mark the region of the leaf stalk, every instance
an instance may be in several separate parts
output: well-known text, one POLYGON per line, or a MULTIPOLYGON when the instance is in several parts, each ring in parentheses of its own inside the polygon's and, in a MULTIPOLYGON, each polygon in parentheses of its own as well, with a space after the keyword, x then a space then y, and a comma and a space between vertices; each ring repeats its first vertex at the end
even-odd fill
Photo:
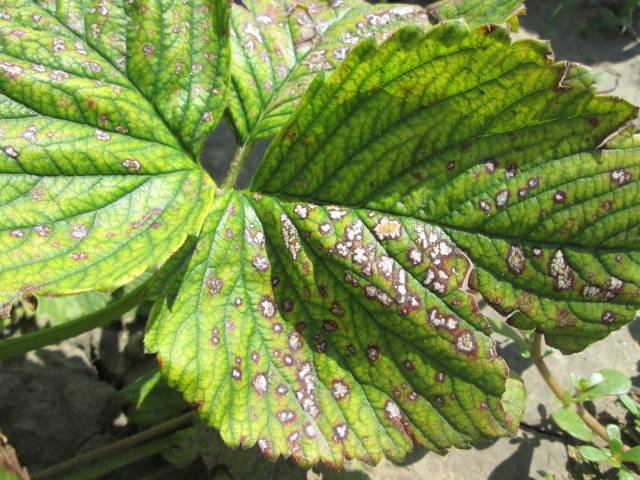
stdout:
POLYGON ((253 148, 253 142, 248 142, 243 144, 238 148, 237 148, 233 159, 230 165, 227 175, 221 187, 224 190, 229 190, 234 188, 237 181, 237 179, 242 167, 247 159, 253 148))
MULTIPOLYGON (((106 465, 98 464, 87 469, 88 470, 95 468, 102 474, 158 452, 169 445, 170 436, 147 444, 137 449, 132 449, 132 447, 170 432, 173 432, 191 423, 195 418, 195 413, 191 411, 178 417, 166 421, 146 430, 105 446, 96 449, 35 473, 31 476, 33 480, 44 480, 50 478, 57 478, 61 475, 100 458, 107 458, 118 463, 106 465), (138 453, 129 458, 134 451, 138 453), (106 466, 110 469, 105 470, 106 466)), ((89 477, 75 475, 69 478, 95 478, 95 476, 89 477)))

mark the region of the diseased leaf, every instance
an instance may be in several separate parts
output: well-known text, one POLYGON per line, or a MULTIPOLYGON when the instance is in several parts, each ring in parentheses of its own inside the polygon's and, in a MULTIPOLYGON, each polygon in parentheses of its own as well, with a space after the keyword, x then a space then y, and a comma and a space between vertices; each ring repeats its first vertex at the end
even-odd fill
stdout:
POLYGON ((385 217, 373 211, 314 206, 266 197, 229 193, 216 198, 193 255, 168 290, 165 301, 155 306, 145 344, 150 351, 156 351, 170 384, 182 391, 189 402, 198 404, 202 417, 218 429, 228 446, 258 446, 267 456, 292 455, 300 464, 311 465, 319 460, 339 465, 348 457, 376 463, 383 453, 401 460, 416 440, 439 452, 450 446, 465 447, 469 441, 486 436, 505 435, 517 427, 524 399, 520 380, 507 379, 507 366, 497 355, 490 339, 476 329, 485 327, 484 320, 477 314, 472 297, 456 288, 462 281, 468 264, 441 231, 412 220, 388 224, 388 231, 376 227, 385 217), (448 271, 451 308, 417 281, 422 267, 414 261, 435 251, 443 272, 448 271))
MULTIPOLYGON (((31 5, 39 5, 61 21, 71 31, 70 42, 80 53, 84 50, 94 51, 122 73, 138 88, 176 137, 183 147, 197 157, 209 133, 217 123, 225 107, 224 101, 229 78, 229 38, 228 25, 230 9, 229 0, 193 0, 177 2, 166 0, 119 2, 105 2, 101 0, 19 0, 21 12, 16 6, 7 11, 29 23, 28 16, 36 15, 37 21, 31 28, 50 31, 57 24, 37 11, 30 13, 31 5)), ((63 36, 57 48, 66 47, 63 36)), ((3 0, 13 5, 15 0, 3 0)))
MULTIPOLYGON (((285 124, 311 81, 317 73, 333 71, 359 41, 367 37, 382 41, 400 27, 415 24, 426 30, 431 27, 429 16, 421 6, 404 4, 370 4, 360 0, 327 0, 315 1, 305 0, 290 4, 286 2, 270 0, 247 0, 242 5, 234 4, 232 11, 232 77, 233 93, 230 97, 230 108, 234 123, 242 138, 246 141, 272 136, 285 124)), ((428 7, 429 14, 440 21, 464 16, 471 27, 487 23, 501 23, 517 12, 521 4, 519 0, 462 0, 438 2, 428 7)))
POLYGON ((514 0, 440 0, 428 5, 427 12, 436 23, 445 20, 460 18, 464 19, 471 27, 487 24, 504 23, 515 17, 524 11, 524 7, 520 1, 514 0))
POLYGON ((89 290, 112 290, 141 274, 148 268, 162 264, 201 225, 213 192, 211 181, 194 160, 205 138, 222 113, 229 39, 224 26, 228 8, 226 2, 133 2, 0 0, 0 256, 0 305, 6 314, 8 302, 30 293, 67 294, 89 290), (201 20, 191 22, 196 13, 201 20))
MULTIPOLYGON (((640 237, 633 213, 639 209, 640 137, 629 138, 603 150, 597 148, 610 134, 637 114, 636 108, 619 99, 596 95, 588 71, 582 66, 553 62, 547 46, 535 41, 510 42, 506 30, 481 28, 470 32, 463 25, 436 26, 426 36, 413 29, 402 30, 377 50, 373 42, 362 43, 330 79, 313 82, 297 113, 272 144, 255 178, 253 190, 284 197, 370 209, 389 214, 387 222, 413 218, 437 227, 476 265, 468 281, 494 308, 507 315, 514 326, 544 332, 548 343, 566 352, 578 351, 632 320, 640 303, 640 237)), ((420 280, 438 295, 449 293, 438 283, 439 267, 429 261, 420 280)))

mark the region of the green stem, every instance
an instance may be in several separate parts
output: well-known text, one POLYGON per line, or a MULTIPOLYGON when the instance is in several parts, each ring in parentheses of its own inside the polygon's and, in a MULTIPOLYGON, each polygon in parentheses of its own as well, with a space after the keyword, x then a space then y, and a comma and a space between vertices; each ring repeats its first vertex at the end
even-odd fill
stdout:
POLYGON ((234 188, 242 166, 250 154, 254 144, 251 141, 240 146, 236 151, 229 168, 228 174, 221 187, 224 190, 228 190, 234 188))
MULTIPOLYGON (((193 412, 189 412, 181 416, 166 421, 146 430, 113 443, 78 456, 54 466, 39 471, 32 475, 32 480, 40 480, 48 478, 59 478, 59 475, 63 474, 80 466, 101 458, 117 459, 125 455, 136 445, 169 432, 172 432, 184 426, 189 424, 194 420, 195 416, 193 412)), ((120 465, 120 466, 136 460, 134 459, 120 465)))
POLYGON ((102 309, 98 311, 61 325, 44 329, 18 337, 0 341, 0 360, 32 351, 84 333, 95 328, 105 326, 126 313, 138 305, 145 293, 149 283, 145 283, 131 292, 111 302, 102 309))
MULTIPOLYGON (((543 334, 536 333, 533 339, 533 343, 531 349, 531 357, 538 371, 549 387, 555 395, 562 403, 564 407, 573 408, 578 414, 589 428, 598 436, 608 443, 609 439, 604 426, 584 408, 583 403, 573 400, 571 394, 563 388, 556 379, 553 374, 544 361, 543 348, 543 334)), ((623 451, 628 451, 629 447, 623 444, 623 451)))
POLYGON ((55 477, 63 480, 91 480, 99 478, 108 473, 147 457, 154 455, 170 447, 175 441, 175 435, 169 435, 128 450, 116 456, 107 457, 103 460, 90 465, 75 473, 61 477, 55 477))

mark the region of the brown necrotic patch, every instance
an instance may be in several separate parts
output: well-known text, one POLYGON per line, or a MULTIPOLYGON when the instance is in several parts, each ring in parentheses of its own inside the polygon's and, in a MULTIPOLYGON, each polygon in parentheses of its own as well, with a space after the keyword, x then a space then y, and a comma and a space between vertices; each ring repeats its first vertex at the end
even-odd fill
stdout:
POLYGON ((204 284, 209 296, 213 296, 220 292, 223 286, 223 280, 219 278, 215 275, 213 271, 209 271, 205 276, 204 284))

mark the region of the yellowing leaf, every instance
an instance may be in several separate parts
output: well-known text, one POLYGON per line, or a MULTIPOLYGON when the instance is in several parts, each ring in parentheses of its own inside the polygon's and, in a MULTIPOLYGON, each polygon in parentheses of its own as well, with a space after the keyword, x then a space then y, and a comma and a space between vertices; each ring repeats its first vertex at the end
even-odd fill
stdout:
POLYGON ((94 289, 110 290, 127 282, 149 268, 162 264, 184 241, 187 234, 198 231, 212 197, 212 182, 193 159, 222 111, 228 57, 225 2, 135 2, 119 3, 92 1, 37 2, 29 0, 0 0, 0 257, 0 306, 29 293, 65 294, 94 289), (197 24, 189 25, 194 14, 203 16, 197 24))

